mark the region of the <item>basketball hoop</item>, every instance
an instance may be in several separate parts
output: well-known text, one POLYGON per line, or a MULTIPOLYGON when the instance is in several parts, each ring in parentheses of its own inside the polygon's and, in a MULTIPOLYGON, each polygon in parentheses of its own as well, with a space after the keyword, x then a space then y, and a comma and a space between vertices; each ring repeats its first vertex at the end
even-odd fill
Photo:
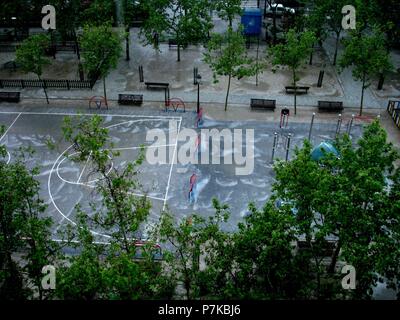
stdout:
POLYGON ((185 112, 186 110, 185 104, 182 99, 176 98, 172 98, 167 101, 165 112, 171 111, 170 108, 171 107, 174 112, 185 112))
POLYGON ((108 105, 105 98, 102 96, 94 96, 90 98, 89 103, 89 109, 100 109, 103 107, 107 109, 108 111, 108 105))

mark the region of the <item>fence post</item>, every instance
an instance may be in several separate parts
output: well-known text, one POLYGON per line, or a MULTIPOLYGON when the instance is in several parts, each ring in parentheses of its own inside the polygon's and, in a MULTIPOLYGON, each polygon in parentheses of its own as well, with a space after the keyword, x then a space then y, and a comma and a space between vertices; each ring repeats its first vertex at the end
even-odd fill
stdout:
POLYGON ((1 79, 0 81, 0 88, 4 88, 3 85, 3 81, 1 79))
POLYGON ((24 90, 25 87, 24 82, 25 81, 21 79, 20 81, 22 89, 23 88, 24 90))
POLYGON ((324 75, 324 71, 322 69, 319 74, 318 82, 317 87, 320 87, 318 88, 322 87, 322 84, 324 75))
POLYGON ((145 81, 144 80, 143 67, 141 64, 139 67, 139 78, 141 83, 145 81))
POLYGON ((67 89, 70 90, 70 84, 68 79, 66 80, 67 84, 67 89))

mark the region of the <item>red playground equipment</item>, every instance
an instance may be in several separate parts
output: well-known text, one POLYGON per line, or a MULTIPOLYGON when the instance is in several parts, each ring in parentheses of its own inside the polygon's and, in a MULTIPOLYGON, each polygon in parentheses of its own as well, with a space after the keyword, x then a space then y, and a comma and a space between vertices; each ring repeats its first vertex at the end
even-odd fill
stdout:
POLYGON ((196 128, 199 128, 203 123, 203 108, 200 108, 196 118, 196 128))
POLYGON ((197 180, 197 176, 198 175, 194 174, 190 177, 190 185, 188 197, 189 197, 189 200, 191 203, 194 198, 193 197, 193 190, 197 180))
POLYGON ((178 111, 182 112, 186 112, 186 107, 184 101, 179 98, 172 98, 168 100, 165 106, 165 110, 166 112, 171 111, 178 112, 178 111), (172 107, 172 110, 169 108, 172 107))
POLYGON ((106 99, 102 96, 94 96, 90 98, 89 103, 89 109, 95 108, 100 109, 103 107, 107 109, 108 109, 108 104, 106 99))
POLYGON ((290 113, 290 110, 286 108, 285 108, 281 110, 280 124, 280 128, 285 127, 287 127, 290 113))

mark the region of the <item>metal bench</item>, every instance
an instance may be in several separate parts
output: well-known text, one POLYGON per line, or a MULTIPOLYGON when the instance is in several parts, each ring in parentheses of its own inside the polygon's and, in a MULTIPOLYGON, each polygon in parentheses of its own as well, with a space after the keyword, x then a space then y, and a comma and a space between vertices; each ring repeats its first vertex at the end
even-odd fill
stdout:
POLYGON ((169 39, 168 42, 169 47, 176 46, 179 44, 177 42, 176 39, 169 39))
POLYGON ((334 112, 338 112, 343 110, 343 102, 337 101, 318 101, 318 109, 319 111, 334 112))
POLYGON ((143 103, 143 95, 133 94, 119 94, 118 103, 122 105, 132 105, 141 106, 143 103))
POLYGON ((302 86, 296 86, 298 87, 292 86, 287 86, 285 87, 286 93, 290 94, 294 94, 296 92, 298 94, 307 94, 310 87, 302 86))
POLYGON ((145 82, 145 84, 147 87, 147 89, 152 88, 160 88, 165 89, 169 88, 169 83, 153 82, 145 82))
POLYGON ((258 99, 251 99, 251 101, 250 105, 251 109, 264 110, 269 110, 274 111, 276 107, 276 100, 258 99))
POLYGON ((20 92, 0 92, 0 102, 13 102, 18 103, 20 100, 20 92))

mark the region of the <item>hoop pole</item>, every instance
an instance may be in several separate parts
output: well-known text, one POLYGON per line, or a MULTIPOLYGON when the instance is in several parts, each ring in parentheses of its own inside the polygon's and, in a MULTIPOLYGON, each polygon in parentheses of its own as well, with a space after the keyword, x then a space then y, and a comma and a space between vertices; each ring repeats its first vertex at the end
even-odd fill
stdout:
POLYGON ((287 142, 286 157, 286 163, 288 160, 290 147, 291 137, 291 133, 289 133, 288 136, 287 142))
POLYGON ((308 140, 311 141, 311 138, 313 126, 314 123, 315 113, 313 113, 312 116, 310 127, 308 140))
POLYGON ((347 131, 348 135, 350 135, 353 123, 355 116, 356 115, 352 114, 352 117, 349 123, 348 129, 347 131))
POLYGON ((340 134, 342 122, 342 114, 340 114, 338 115, 338 119, 335 135, 336 137, 340 134))
POLYGON ((274 139, 272 153, 271 164, 273 163, 275 154, 276 147, 277 143, 277 139, 278 135, 276 131, 274 134, 274 139))

